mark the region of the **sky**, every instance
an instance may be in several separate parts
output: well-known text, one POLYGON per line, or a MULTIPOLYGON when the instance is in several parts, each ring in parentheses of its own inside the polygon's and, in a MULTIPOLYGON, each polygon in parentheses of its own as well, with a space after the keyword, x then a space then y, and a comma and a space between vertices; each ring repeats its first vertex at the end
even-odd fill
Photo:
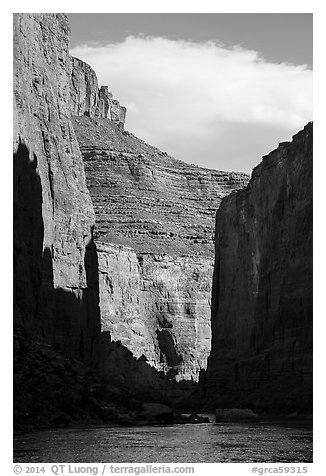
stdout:
POLYGON ((89 63, 97 74, 100 85, 108 85, 114 97, 127 107, 126 129, 144 140, 179 159, 205 167, 222 170, 251 172, 252 168, 260 162, 261 157, 277 147, 280 142, 288 140, 312 118, 312 14, 295 13, 239 14, 204 13, 156 14, 130 13, 90 14, 74 13, 68 14, 71 30, 71 54, 89 63))

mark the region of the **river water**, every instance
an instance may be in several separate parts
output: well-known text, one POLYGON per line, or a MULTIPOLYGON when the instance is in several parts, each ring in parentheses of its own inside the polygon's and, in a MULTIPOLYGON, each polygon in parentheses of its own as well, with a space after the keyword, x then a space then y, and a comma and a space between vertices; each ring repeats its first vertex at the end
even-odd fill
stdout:
MULTIPOLYGON (((286 422, 263 422, 259 424, 188 424, 168 426, 112 427, 103 427, 75 429, 56 429, 19 435, 14 438, 14 462, 37 463, 76 463, 80 462, 119 463, 212 463, 235 462, 278 462, 291 463, 312 462, 312 426, 307 422, 286 422)), ((212 422, 214 417, 210 416, 212 422)))

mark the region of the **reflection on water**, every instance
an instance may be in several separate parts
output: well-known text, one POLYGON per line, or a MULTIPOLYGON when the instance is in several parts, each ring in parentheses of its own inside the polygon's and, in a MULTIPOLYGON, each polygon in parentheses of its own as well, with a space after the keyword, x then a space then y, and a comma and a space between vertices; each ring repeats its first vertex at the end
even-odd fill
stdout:
POLYGON ((312 430, 309 424, 273 423, 255 424, 215 424, 211 423, 195 425, 191 424, 169 426, 119 427, 48 430, 17 436, 14 441, 14 462, 36 462, 120 462, 159 463, 180 462, 187 463, 242 462, 312 462, 312 430))

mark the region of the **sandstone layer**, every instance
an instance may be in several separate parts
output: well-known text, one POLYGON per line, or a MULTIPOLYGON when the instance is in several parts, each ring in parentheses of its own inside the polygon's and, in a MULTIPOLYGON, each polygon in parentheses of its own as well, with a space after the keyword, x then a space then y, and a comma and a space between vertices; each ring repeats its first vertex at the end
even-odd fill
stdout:
POLYGON ((212 350, 208 362, 206 381, 206 405, 211 408, 237 406, 271 410, 311 410, 312 372, 312 137, 312 122, 293 137, 293 141, 282 143, 255 168, 248 186, 242 190, 231 194, 223 200, 216 217, 216 252, 212 298, 212 350))
POLYGON ((96 362, 100 327, 98 300, 97 262, 95 248, 92 238, 92 230, 95 220, 94 212, 90 196, 86 186, 83 163, 71 120, 71 58, 68 51, 70 32, 66 16, 61 14, 14 14, 14 327, 17 334, 51 344, 55 349, 91 365, 96 362))

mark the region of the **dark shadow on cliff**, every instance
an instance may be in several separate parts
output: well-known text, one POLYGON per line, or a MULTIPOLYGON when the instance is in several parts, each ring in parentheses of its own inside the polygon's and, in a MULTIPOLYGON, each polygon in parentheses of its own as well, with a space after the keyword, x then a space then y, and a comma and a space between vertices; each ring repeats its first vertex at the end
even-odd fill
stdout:
MULTIPOLYGON (((273 233, 263 249, 260 261, 258 294, 254 314, 255 324, 251 337, 252 358, 250 363, 253 373, 260 376, 259 390, 253 381, 249 384, 251 399, 257 406, 292 412, 305 411, 312 412, 313 402, 312 388, 313 300, 313 159, 312 124, 308 139, 303 152, 301 143, 293 142, 288 151, 288 173, 284 178, 270 220, 273 233), (295 180, 291 182, 291 164, 299 154, 304 154, 305 159, 302 163, 295 180), (275 307, 275 293, 280 297, 275 307)), ((245 381, 244 374, 248 371, 245 364, 239 364, 239 380, 245 381)))
POLYGON ((53 259, 49 248, 45 248, 42 256, 37 305, 39 316, 39 326, 28 326, 28 331, 23 327, 19 327, 20 332, 14 334, 14 425, 16 429, 29 429, 53 426, 65 426, 75 422, 103 423, 100 413, 101 404, 97 402, 95 389, 100 386, 97 369, 100 331, 100 317, 98 303, 97 258, 94 242, 92 238, 85 250, 85 265, 87 289, 69 289, 55 288, 53 281, 53 259))
MULTIPOLYGON (((98 345, 100 333, 100 323, 96 249, 92 236, 85 250, 85 258, 86 288, 54 288, 53 251, 49 246, 43 249, 44 237, 44 226, 42 208, 42 183, 37 169, 38 161, 36 154, 32 154, 21 140, 13 157, 13 201, 14 207, 13 228, 13 288, 14 294, 13 311, 14 345, 14 416, 15 427, 20 428, 47 425, 60 417, 60 412, 69 407, 72 413, 78 411, 78 404, 83 410, 80 414, 92 414, 91 407, 83 395, 88 393, 95 377, 84 379, 91 372, 90 368, 96 369, 98 362, 98 345)), ((70 413, 65 412, 67 420, 70 413)))
POLYGON ((184 380, 178 382, 174 379, 176 372, 171 371, 167 373, 160 371, 149 365, 145 356, 138 358, 134 357, 131 351, 119 341, 112 341, 109 331, 101 333, 101 340, 100 353, 101 357, 100 364, 100 373, 103 380, 118 389, 123 390, 124 394, 130 399, 135 399, 141 402, 155 402, 164 403, 185 410, 199 410, 199 388, 197 382, 184 380))
POLYGON ((96 365, 98 356, 98 341, 100 333, 100 322, 98 280, 98 266, 95 245, 92 236, 85 250, 84 262, 86 277, 86 288, 61 288, 55 287, 53 265, 53 250, 49 247, 44 248, 44 226, 42 208, 42 184, 37 169, 38 162, 35 154, 31 155, 27 146, 21 140, 13 157, 14 223, 14 328, 15 334, 52 345, 55 350, 90 365, 96 365))
POLYGON ((171 333, 165 329, 160 330, 156 330, 157 340, 161 355, 161 362, 163 362, 165 358, 169 367, 173 367, 183 362, 183 358, 181 354, 178 354, 176 350, 176 346, 171 333))
MULTIPOLYGON (((66 425, 78 420, 100 422, 107 418, 108 410, 102 410, 111 405, 117 408, 139 408, 143 402, 157 402, 198 410, 197 385, 194 381, 175 382, 173 369, 167 374, 158 371, 148 364, 144 356, 137 360, 129 350, 119 342, 112 342, 109 332, 101 333, 99 299, 98 263, 96 247, 92 236, 85 249, 84 268, 86 283, 85 288, 55 288, 53 262, 53 249, 49 247, 44 248, 44 226, 42 208, 42 185, 38 170, 37 155, 32 156, 26 145, 21 141, 14 156, 14 338, 14 419, 16 429, 66 425)), ((177 366, 181 357, 172 352, 174 348, 167 336, 159 334, 159 343, 170 349, 170 363, 177 366)))
POLYGON ((30 158, 30 151, 23 142, 19 142, 18 148, 13 157, 13 270, 14 284, 13 288, 14 302, 14 322, 15 332, 28 335, 34 334, 38 324, 39 311, 38 306, 42 277, 42 258, 44 229, 42 215, 42 188, 40 178, 37 172, 37 158, 35 154, 30 158))
MULTIPOLYGON (((19 431, 30 431, 38 428, 59 427, 78 425, 98 425, 109 422, 126 424, 124 414, 128 420, 130 412, 140 411, 143 403, 157 402, 166 404, 175 409, 199 412, 198 385, 193 382, 175 382, 172 377, 156 370, 147 363, 144 357, 136 359, 129 350, 118 342, 112 342, 109 331, 101 335, 101 373, 75 359, 55 350, 55 346, 40 342, 21 336, 14 336, 14 430, 19 431)), ((64 296, 60 290, 60 296, 71 306, 71 297, 64 296)))
POLYGON ((108 407, 113 406, 112 414, 116 413, 115 408, 140 407, 142 402, 162 402, 174 404, 195 390, 192 382, 175 382, 172 375, 157 371, 146 362, 145 358, 135 359, 130 351, 117 342, 112 342, 109 333, 103 333, 101 338, 100 325, 98 264, 96 248, 92 237, 86 246, 84 260, 86 288, 55 288, 53 264, 53 250, 49 247, 43 249, 44 231, 42 208, 42 185, 37 169, 38 164, 36 154, 31 155, 25 143, 20 142, 14 157, 14 394, 14 425, 16 429, 30 429, 42 427, 68 425, 76 421, 102 423, 108 418, 108 407), (97 372, 100 366, 102 376, 97 372))
MULTIPOLYGON (((60 352, 69 357, 80 361, 96 370, 98 365, 98 358, 100 330, 100 317, 98 283, 98 266, 96 248, 92 237, 85 249, 84 263, 86 276, 86 287, 82 289, 54 288, 52 275, 52 285, 44 296, 45 300, 42 307, 44 309, 49 309, 49 302, 51 311, 53 325, 52 340, 52 346, 55 351, 60 352)), ((45 249, 43 256, 52 266, 52 258, 49 249, 45 249)))
MULTIPOLYGON (((259 266, 257 270, 258 288, 252 312, 248 344, 245 350, 240 351, 218 338, 218 326, 220 279, 221 265, 219 255, 215 262, 212 301, 212 313, 214 325, 212 347, 216 354, 211 354, 208 374, 201 374, 201 382, 207 409, 237 407, 244 408, 248 407, 263 412, 291 414, 312 413, 312 364, 313 282, 312 241, 313 219, 313 198, 312 123, 305 128, 309 135, 306 142, 294 141, 287 147, 286 168, 278 178, 279 182, 273 188, 273 205, 267 218, 258 222, 255 229, 256 239, 260 239, 259 258, 259 266)), ((249 234, 243 242, 251 239, 249 234)), ((241 303, 238 309, 241 315, 241 303)), ((228 317, 232 323, 232 314, 228 317)), ((230 334, 234 331, 230 325, 230 334)))

